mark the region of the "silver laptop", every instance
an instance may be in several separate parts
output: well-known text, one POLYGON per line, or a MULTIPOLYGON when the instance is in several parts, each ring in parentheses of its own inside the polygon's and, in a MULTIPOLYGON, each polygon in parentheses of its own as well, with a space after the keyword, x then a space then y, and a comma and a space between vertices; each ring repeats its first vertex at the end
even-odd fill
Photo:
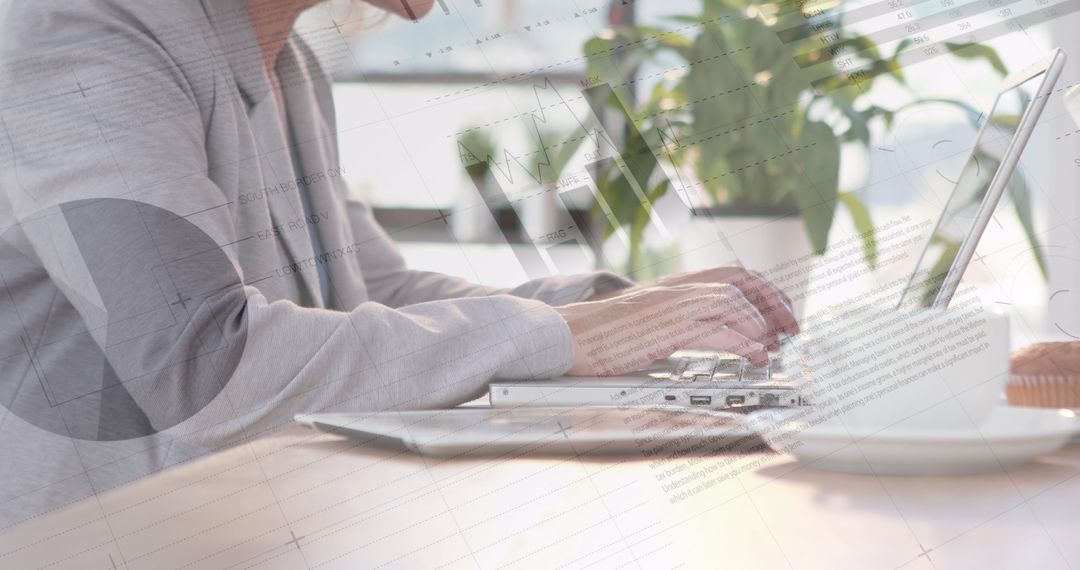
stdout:
MULTIPOLYGON (((1024 106, 1020 120, 1004 128, 1000 122, 984 121, 970 155, 932 235, 939 235, 960 241, 961 246, 954 251, 943 250, 939 240, 930 240, 912 274, 897 307, 911 304, 944 309, 951 300, 1000 199, 1012 176, 1020 156, 1063 68, 1066 54, 1056 48, 1039 62, 1006 78, 989 117, 1005 114, 1000 102, 1019 96, 1024 106), (989 182, 980 173, 977 156, 986 150, 1003 157, 989 182), (953 255, 949 263, 938 263, 943 255, 953 255)), ((666 405, 720 408, 795 406, 811 404, 799 391, 796 384, 779 366, 780 359, 770 358, 770 366, 762 368, 751 366, 748 361, 735 355, 704 351, 680 351, 671 357, 633 374, 608 377, 569 377, 519 382, 500 381, 490 384, 490 403, 496 407, 573 407, 595 405, 666 405)))

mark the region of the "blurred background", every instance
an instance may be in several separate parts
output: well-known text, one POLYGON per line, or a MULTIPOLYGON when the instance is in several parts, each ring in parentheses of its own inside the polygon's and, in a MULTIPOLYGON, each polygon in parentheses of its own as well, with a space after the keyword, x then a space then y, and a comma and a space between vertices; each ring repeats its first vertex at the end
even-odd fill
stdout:
MULTIPOLYGON (((964 279, 984 300, 1013 314, 1015 344, 1035 338, 1080 338, 1080 129, 1067 112, 1065 94, 1080 81, 1080 17, 1076 0, 897 0, 850 2, 657 1, 438 0, 428 16, 415 23, 342 1, 310 10, 297 28, 334 78, 341 161, 351 192, 368 200, 413 267, 454 274, 498 288, 546 274, 606 267, 643 280, 674 271, 736 262, 764 272, 795 292, 804 313, 849 300, 875 288, 895 288, 915 266, 1006 73, 1021 69, 1060 46, 1072 55, 1026 151, 1017 174, 964 279)), ((1006 100, 998 108, 1003 114, 1020 109, 1020 101, 1006 100)))

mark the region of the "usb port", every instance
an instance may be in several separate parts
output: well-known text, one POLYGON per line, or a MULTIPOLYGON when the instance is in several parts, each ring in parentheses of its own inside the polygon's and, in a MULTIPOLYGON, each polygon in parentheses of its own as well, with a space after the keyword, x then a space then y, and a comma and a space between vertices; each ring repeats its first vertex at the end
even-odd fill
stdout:
POLYGON ((691 405, 710 405, 712 400, 712 396, 697 396, 691 395, 689 398, 691 405))
POLYGON ((739 395, 730 395, 726 397, 726 404, 729 406, 742 406, 745 402, 745 396, 739 395))

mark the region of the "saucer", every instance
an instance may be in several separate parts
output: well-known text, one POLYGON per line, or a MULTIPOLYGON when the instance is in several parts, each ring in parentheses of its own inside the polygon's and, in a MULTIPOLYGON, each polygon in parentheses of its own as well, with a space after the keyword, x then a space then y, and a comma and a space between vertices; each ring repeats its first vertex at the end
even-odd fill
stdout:
POLYGON ((827 470, 880 475, 943 475, 997 472, 1025 464, 1038 457, 1058 450, 1080 431, 1080 417, 1071 410, 1000 406, 978 428, 938 430, 904 428, 896 426, 872 433, 858 433, 835 418, 812 426, 806 420, 813 415, 793 409, 771 411, 758 420, 769 427, 761 430, 762 436, 774 450, 791 455, 808 466, 827 470))

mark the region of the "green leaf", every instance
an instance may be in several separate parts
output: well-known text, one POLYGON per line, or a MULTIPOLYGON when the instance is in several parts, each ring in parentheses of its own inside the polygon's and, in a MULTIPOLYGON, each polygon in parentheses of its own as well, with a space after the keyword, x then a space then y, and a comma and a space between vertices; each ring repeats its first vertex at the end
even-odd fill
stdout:
POLYGON ((610 67, 610 51, 614 45, 614 41, 610 39, 605 39, 594 37, 585 42, 583 49, 586 61, 586 68, 585 72, 587 77, 604 77, 609 71, 610 67))
POLYGON ((876 60, 881 58, 880 50, 876 43, 868 37, 861 35, 855 35, 846 39, 842 45, 849 45, 854 49, 857 54, 863 55, 869 59, 876 60))
POLYGON ((909 37, 905 38, 898 43, 894 51, 891 60, 896 61, 906 48, 912 44, 913 40, 909 37))
POLYGON ((845 99, 841 98, 837 98, 833 100, 837 107, 850 122, 850 126, 845 132, 845 141, 857 140, 865 146, 870 144, 871 135, 867 121, 863 114, 855 109, 853 105, 845 99))
POLYGON ((613 39, 605 39, 597 37, 593 37, 586 41, 583 49, 586 60, 591 62, 599 58, 605 58, 610 57, 610 52, 615 43, 613 39))
POLYGON ((840 146, 835 133, 827 124, 815 121, 806 123, 795 146, 802 149, 794 153, 794 158, 799 164, 804 175, 805 186, 799 190, 796 194, 808 236, 815 252, 819 255, 823 254, 827 248, 828 236, 836 208, 838 193, 840 146))
POLYGON ((551 179, 557 179, 562 176, 563 171, 588 137, 584 136, 573 136, 578 131, 573 131, 563 136, 559 136, 547 131, 541 131, 538 139, 543 145, 543 141, 565 141, 553 149, 549 147, 545 150, 539 147, 532 155, 532 171, 539 172, 541 167, 541 162, 546 158, 551 161, 548 167, 551 171, 551 179))
POLYGON ((698 142, 694 144, 698 158, 694 165, 697 176, 713 196, 719 196, 721 187, 726 189, 725 201, 737 196, 742 191, 736 178, 728 174, 733 169, 747 164, 739 154, 754 147, 753 137, 739 129, 727 135, 718 134, 745 122, 744 118, 752 113, 751 108, 756 103, 748 89, 744 89, 744 79, 731 71, 729 65, 717 63, 717 56, 729 50, 723 32, 710 26, 695 39, 693 61, 704 62, 690 68, 683 80, 687 100, 691 101, 690 109, 691 121, 690 138, 698 142))
POLYGON ((898 81, 902 83, 906 83, 906 78, 903 71, 903 67, 895 60, 883 61, 883 65, 887 68, 889 74, 893 76, 898 81))
POLYGON ((868 123, 878 117, 882 118, 885 124, 886 128, 890 128, 895 117, 896 111, 875 105, 871 105, 862 111, 860 113, 865 121, 868 123))
POLYGON ((1037 265, 1044 279, 1049 279, 1045 260, 1034 227, 1032 213, 1030 193, 1024 177, 1020 171, 1015 171, 1009 187, 1010 196, 1015 210, 1032 251, 1037 265))
POLYGON ((489 135, 482 128, 474 127, 458 138, 458 148, 462 158, 466 165, 476 164, 474 171, 482 175, 490 169, 487 159, 495 153, 495 146, 489 135))
POLYGON ((673 15, 665 18, 673 22, 699 25, 704 21, 701 16, 687 15, 673 15))
POLYGON ((666 30, 661 28, 638 26, 637 28, 646 40, 644 44, 655 43, 657 47, 670 49, 677 52, 685 57, 689 56, 692 48, 692 40, 679 33, 666 30))
POLYGON ((945 42, 945 47, 954 55, 962 59, 982 59, 988 62, 995 71, 1002 75, 1007 75, 1008 70, 1000 56, 994 49, 984 44, 970 43, 955 43, 945 42))
POLYGON ((1005 127, 1009 130, 1014 130, 1018 128, 1021 117, 1020 115, 1012 114, 998 114, 1000 115, 995 115, 990 119, 992 122, 1005 127))
POLYGON ((864 258, 868 266, 872 269, 876 268, 877 256, 877 245, 874 225, 869 211, 856 194, 849 192, 841 192, 839 196, 840 201, 846 206, 851 215, 855 228, 861 236, 863 243, 864 258))
POLYGON ((957 255, 962 244, 958 241, 950 240, 939 235, 935 235, 931 239, 932 243, 940 244, 943 248, 939 257, 924 279, 934 285, 925 288, 921 304, 926 307, 932 306, 943 282, 957 255))

